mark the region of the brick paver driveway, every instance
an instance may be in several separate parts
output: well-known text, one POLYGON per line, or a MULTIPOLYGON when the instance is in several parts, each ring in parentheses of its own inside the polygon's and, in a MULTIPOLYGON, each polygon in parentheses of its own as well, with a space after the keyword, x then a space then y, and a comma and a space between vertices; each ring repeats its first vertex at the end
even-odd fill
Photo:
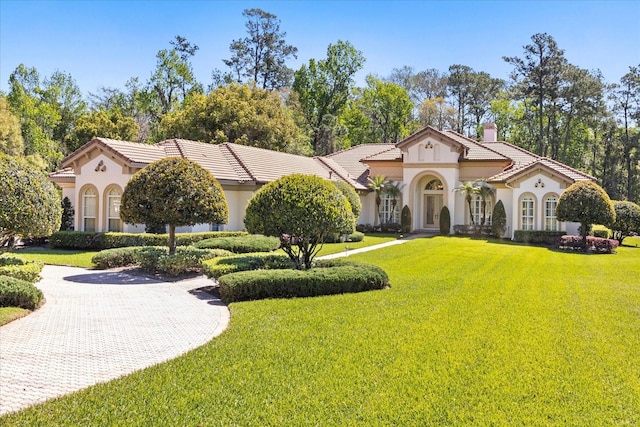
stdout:
POLYGON ((0 328, 0 414, 11 412, 97 383, 106 381, 167 360, 205 343, 223 331, 229 322, 229 312, 223 303, 209 294, 195 289, 212 285, 210 281, 202 277, 173 282, 166 282, 121 271, 97 271, 71 267, 45 266, 42 275, 44 279, 36 284, 44 293, 47 302, 40 309, 26 317, 10 323, 0 328))

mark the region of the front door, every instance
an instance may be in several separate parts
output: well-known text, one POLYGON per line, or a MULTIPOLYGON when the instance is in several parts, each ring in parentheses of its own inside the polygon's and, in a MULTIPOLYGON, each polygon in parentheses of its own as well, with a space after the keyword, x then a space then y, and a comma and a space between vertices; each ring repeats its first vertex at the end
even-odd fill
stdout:
POLYGON ((443 196, 440 194, 425 194, 424 197, 424 228, 435 228, 439 227, 439 217, 443 202, 443 196))

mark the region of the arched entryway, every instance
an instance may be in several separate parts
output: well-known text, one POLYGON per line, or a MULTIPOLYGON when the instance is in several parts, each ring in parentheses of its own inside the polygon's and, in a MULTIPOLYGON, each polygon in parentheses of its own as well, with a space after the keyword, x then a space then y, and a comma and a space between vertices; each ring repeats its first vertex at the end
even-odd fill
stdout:
POLYGON ((439 227, 439 218, 441 210, 444 205, 444 187, 442 181, 438 178, 434 176, 430 176, 425 179, 426 183, 423 188, 422 195, 422 228, 427 229, 435 229, 439 227))

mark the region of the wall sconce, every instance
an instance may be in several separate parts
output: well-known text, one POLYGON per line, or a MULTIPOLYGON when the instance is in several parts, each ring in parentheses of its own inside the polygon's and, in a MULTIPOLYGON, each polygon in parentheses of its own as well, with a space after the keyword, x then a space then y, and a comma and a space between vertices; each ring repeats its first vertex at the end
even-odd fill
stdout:
POLYGON ((97 172, 102 171, 102 172, 106 171, 106 166, 105 166, 103 161, 101 160, 97 166, 94 170, 97 172))
POLYGON ((544 188, 545 184, 543 183, 541 179, 538 179, 537 184, 536 182, 534 186, 537 188, 539 187, 544 188))

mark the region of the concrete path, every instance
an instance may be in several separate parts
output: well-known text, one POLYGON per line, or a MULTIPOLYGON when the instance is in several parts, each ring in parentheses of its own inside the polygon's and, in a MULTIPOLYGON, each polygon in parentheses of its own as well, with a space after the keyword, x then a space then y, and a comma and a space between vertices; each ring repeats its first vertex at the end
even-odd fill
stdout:
MULTIPOLYGON (((405 243, 416 238, 429 237, 433 236, 434 234, 419 233, 421 234, 411 234, 399 239, 379 244, 356 249, 352 249, 341 252, 323 256, 316 258, 319 259, 331 259, 343 257, 351 255, 370 251, 391 246, 393 246, 405 243)), ((345 246, 348 246, 348 243, 345 243, 345 246)))
POLYGON ((47 302, 38 310, 26 317, 10 323, 0 328, 0 415, 13 411, 102 382, 107 381, 178 356, 209 341, 225 329, 229 321, 229 311, 221 301, 198 289, 213 284, 203 276, 171 283, 115 270, 102 271, 58 266, 45 266, 42 275, 44 279, 36 284, 44 293, 47 302))

